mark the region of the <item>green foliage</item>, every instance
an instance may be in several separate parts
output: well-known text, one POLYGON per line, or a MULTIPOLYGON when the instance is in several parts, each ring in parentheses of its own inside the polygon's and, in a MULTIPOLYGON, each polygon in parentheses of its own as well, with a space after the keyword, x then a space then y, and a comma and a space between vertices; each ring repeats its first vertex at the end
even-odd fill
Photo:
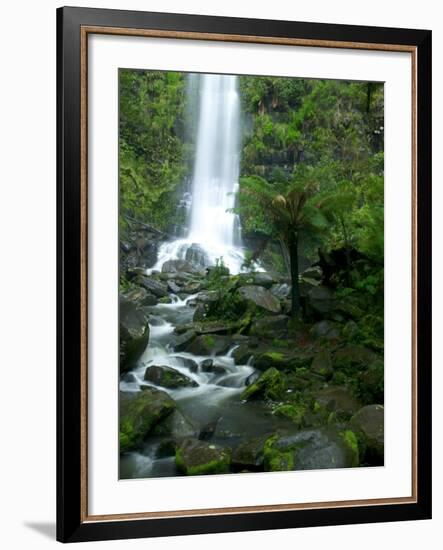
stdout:
POLYGON ((175 192, 186 171, 185 154, 185 146, 183 142, 184 96, 184 79, 182 73, 121 69, 119 73, 120 95, 120 129, 119 142, 120 206, 122 215, 120 221, 124 228, 125 222, 124 214, 128 214, 139 219, 145 219, 155 226, 165 229, 173 220, 178 197, 175 192))

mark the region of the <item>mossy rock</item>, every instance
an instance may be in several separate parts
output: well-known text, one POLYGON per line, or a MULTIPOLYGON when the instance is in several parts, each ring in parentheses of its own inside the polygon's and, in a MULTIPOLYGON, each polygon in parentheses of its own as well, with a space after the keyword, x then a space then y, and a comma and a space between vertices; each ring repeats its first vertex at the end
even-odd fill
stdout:
POLYGON ((312 358, 312 355, 301 352, 296 353, 292 350, 283 350, 278 348, 267 351, 258 354, 254 359, 254 366, 258 369, 263 371, 271 367, 273 367, 279 370, 294 371, 297 369, 310 366, 312 358))
POLYGON ((242 400, 260 399, 279 400, 284 396, 287 387, 284 375, 275 368, 273 367, 266 370, 256 381, 251 384, 242 392, 241 397, 242 400))
POLYGON ((186 438, 176 450, 176 455, 175 459, 178 470, 186 475, 200 475, 229 473, 231 458, 231 449, 192 438, 186 438))
POLYGON ((194 380, 171 367, 165 366, 152 365, 146 368, 144 376, 144 380, 166 388, 175 389, 186 387, 197 387, 198 383, 194 380))
POLYGON ((275 408, 273 412, 274 415, 291 420, 298 428, 302 427, 304 424, 304 419, 306 414, 308 410, 307 406, 303 404, 296 404, 284 403, 275 408))
POLYGON ((152 388, 147 388, 131 397, 121 393, 120 404, 120 452, 122 453, 139 448, 142 444, 144 439, 158 423, 172 413, 176 406, 175 401, 165 392, 152 388))
POLYGON ((203 334, 198 336, 187 346, 186 351, 195 355, 221 355, 227 352, 233 343, 232 339, 226 336, 214 334, 203 334))
POLYGON ((359 453, 357 439, 354 433, 350 430, 343 431, 333 428, 304 429, 294 434, 286 435, 277 434, 268 439, 264 447, 264 466, 266 471, 308 470, 355 467, 359 465, 359 453))

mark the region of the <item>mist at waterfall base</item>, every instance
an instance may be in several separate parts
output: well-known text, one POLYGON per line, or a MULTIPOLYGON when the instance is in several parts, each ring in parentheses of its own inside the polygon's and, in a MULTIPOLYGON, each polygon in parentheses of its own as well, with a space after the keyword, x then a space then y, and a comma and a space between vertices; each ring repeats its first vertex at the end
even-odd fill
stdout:
MULTIPOLYGON (((150 338, 148 346, 134 369, 120 383, 121 392, 139 392, 143 387, 150 386, 166 392, 175 400, 178 410, 192 423, 196 437, 211 421, 217 428, 211 441, 224 445, 227 433, 231 444, 238 444, 246 437, 253 437, 276 428, 277 418, 269 416, 260 403, 242 402, 239 397, 251 376, 255 376, 255 369, 250 364, 235 364, 232 354, 237 346, 233 345, 224 355, 199 356, 174 349, 175 327, 192 322, 198 295, 191 295, 182 299, 171 293, 172 302, 149 307, 150 338), (194 381, 196 386, 174 389, 158 386, 144 379, 146 368, 153 365, 171 367, 194 381), (201 364, 210 358, 216 368, 211 372, 204 371, 201 364)), ((221 75, 194 75, 199 79, 199 117, 192 187, 192 202, 189 213, 189 232, 188 237, 165 243, 160 247, 156 264, 147 273, 161 269, 165 261, 173 259, 185 259, 187 251, 198 244, 208 265, 214 265, 220 257, 233 275, 240 272, 244 261, 238 217, 230 210, 234 207, 239 175, 240 119, 240 106, 237 77, 221 75)), ((122 454, 120 460, 120 479, 181 475, 177 469, 174 455, 164 456, 159 452, 163 440, 161 436, 149 435, 140 451, 122 454)))
POLYGON ((200 259, 205 266, 213 265, 222 258, 225 266, 229 268, 232 275, 241 272, 244 259, 244 254, 241 244, 241 229, 238 215, 232 212, 235 205, 238 184, 240 160, 240 101, 237 76, 204 74, 188 76, 198 79, 198 125, 192 183, 190 206, 188 213, 188 233, 186 237, 162 244, 159 248, 157 262, 147 273, 160 269, 167 260, 185 259, 188 251, 191 247, 200 251, 200 259))

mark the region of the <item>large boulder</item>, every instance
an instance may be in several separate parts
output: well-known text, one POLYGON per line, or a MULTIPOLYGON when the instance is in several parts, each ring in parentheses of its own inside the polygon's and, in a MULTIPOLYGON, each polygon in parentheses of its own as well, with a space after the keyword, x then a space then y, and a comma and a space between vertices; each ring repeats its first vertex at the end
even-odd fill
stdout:
POLYGON ((340 431, 330 428, 320 428, 318 429, 307 429, 288 435, 276 434, 267 440, 264 447, 264 467, 266 471, 312 470, 319 469, 355 467, 359 465, 359 454, 357 438, 352 430, 340 431))
POLYGON ((180 273, 180 272, 192 274, 200 274, 200 270, 194 265, 190 262, 186 260, 177 259, 175 260, 169 260, 165 262, 162 267, 162 273, 180 273))
POLYGON ((176 450, 176 463, 178 470, 187 475, 193 475, 216 474, 228 473, 231 459, 231 450, 218 445, 192 438, 186 438, 176 450))
POLYGON ((278 315, 268 316, 257 319, 252 325, 250 331, 251 334, 259 336, 263 336, 269 338, 275 338, 284 335, 287 331, 288 327, 289 317, 285 315, 280 314, 278 315))
POLYGON ((121 393, 120 402, 120 451, 121 453, 139 448, 142 444, 144 439, 159 422, 173 412, 176 406, 174 400, 165 392, 152 388, 147 388, 131 397, 121 393))
POLYGON ((189 418, 186 417, 182 412, 177 409, 175 409, 172 413, 158 423, 155 427, 152 433, 155 435, 168 436, 172 438, 176 441, 178 441, 187 437, 195 437, 198 435, 198 431, 189 418))
POLYGON ((152 365, 147 367, 144 376, 144 380, 163 387, 171 389, 176 389, 186 387, 197 387, 198 383, 189 377, 183 374, 171 367, 167 366, 162 366, 152 365))
POLYGON ((128 371, 135 365, 147 346, 149 341, 149 328, 148 319, 145 313, 133 302, 122 296, 120 296, 119 304, 120 308, 119 317, 120 345, 120 372, 123 373, 128 371))
POLYGON ((280 313, 281 308, 279 300, 268 290, 261 286, 251 285, 239 287, 238 293, 249 303, 261 309, 263 309, 272 313, 280 313))
POLYGON ((350 420, 350 426, 355 430, 365 449, 365 461, 374 465, 382 465, 384 462, 384 406, 377 404, 372 405, 368 405, 360 409, 350 420))
POLYGON ((241 395, 241 400, 262 399, 278 400, 283 397, 286 390, 286 382, 282 373, 276 369, 272 367, 263 372, 257 380, 245 388, 241 395))

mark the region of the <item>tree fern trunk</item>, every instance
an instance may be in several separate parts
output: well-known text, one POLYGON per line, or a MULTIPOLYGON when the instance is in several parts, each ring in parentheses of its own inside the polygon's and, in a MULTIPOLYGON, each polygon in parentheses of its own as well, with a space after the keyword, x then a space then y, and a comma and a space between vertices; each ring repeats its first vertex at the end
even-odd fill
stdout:
POLYGON ((290 260, 290 269, 292 288, 291 297, 292 301, 291 316, 295 318, 300 316, 300 300, 299 277, 298 252, 298 236, 296 233, 290 240, 288 248, 290 260))

